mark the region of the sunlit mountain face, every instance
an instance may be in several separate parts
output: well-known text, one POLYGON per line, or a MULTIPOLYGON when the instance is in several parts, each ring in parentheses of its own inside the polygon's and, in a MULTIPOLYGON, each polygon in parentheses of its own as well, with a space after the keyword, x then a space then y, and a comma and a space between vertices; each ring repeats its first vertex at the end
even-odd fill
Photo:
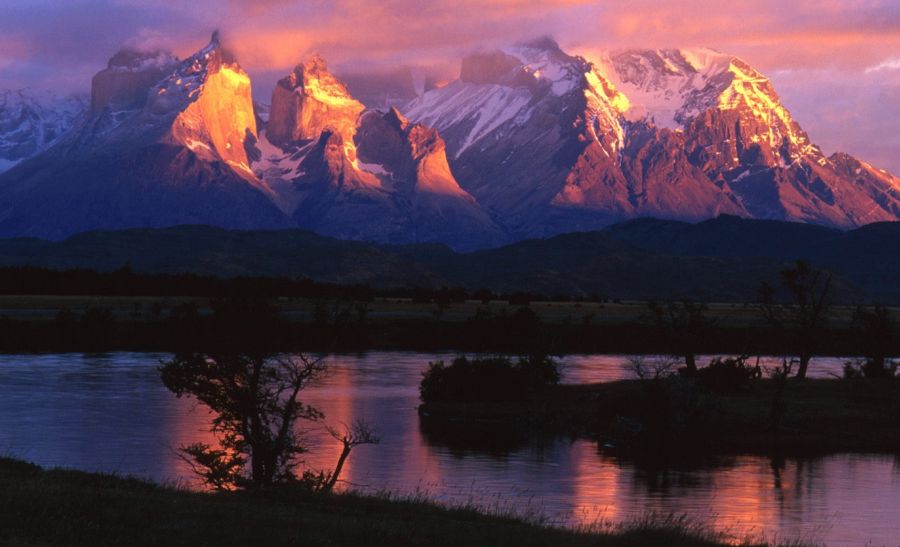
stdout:
POLYGON ((61 238, 84 230, 197 223, 234 228, 300 227, 340 238, 396 243, 443 243, 462 250, 490 247, 525 238, 596 228, 639 216, 696 221, 724 214, 812 223, 841 228, 900 219, 900 178, 844 153, 826 156, 792 116, 768 78, 739 57, 708 49, 635 49, 600 51, 588 58, 564 50, 550 37, 475 52, 462 58, 457 77, 445 82, 404 67, 368 75, 357 71, 345 83, 320 56, 304 57, 274 85, 268 104, 253 101, 254 85, 239 60, 215 33, 208 44, 182 60, 160 48, 129 47, 117 52, 92 80, 91 100, 36 101, 21 93, 6 92, 0 105, 0 159, 8 170, 0 176, 0 235, 61 238))
POLYGON ((182 61, 157 51, 118 53, 93 81, 92 106, 55 145, 3 174, 0 190, 2 234, 59 238, 89 229, 200 223, 248 228, 291 226, 273 203, 271 191, 250 170, 247 150, 256 132, 249 78, 214 37, 207 45, 182 61))

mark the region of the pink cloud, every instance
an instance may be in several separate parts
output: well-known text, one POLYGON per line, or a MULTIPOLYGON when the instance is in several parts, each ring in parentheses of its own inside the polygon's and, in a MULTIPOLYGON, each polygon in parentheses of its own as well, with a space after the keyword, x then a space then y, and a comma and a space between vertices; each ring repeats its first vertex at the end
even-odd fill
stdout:
POLYGON ((29 43, 26 37, 19 35, 0 35, 0 69, 8 67, 15 63, 19 63, 27 61, 29 54, 29 43))

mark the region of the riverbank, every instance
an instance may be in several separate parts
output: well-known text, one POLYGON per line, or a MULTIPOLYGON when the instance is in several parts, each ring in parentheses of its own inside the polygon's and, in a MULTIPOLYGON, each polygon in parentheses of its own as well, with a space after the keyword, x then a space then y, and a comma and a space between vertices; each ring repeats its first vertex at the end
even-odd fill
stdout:
POLYGON ((550 386, 524 400, 499 403, 434 403, 422 405, 420 411, 425 429, 433 436, 452 440, 458 437, 453 431, 468 430, 465 440, 506 438, 511 443, 532 434, 565 435, 598 439, 601 449, 637 457, 663 453, 673 457, 683 454, 716 452, 797 455, 813 455, 844 452, 900 453, 900 381, 890 379, 878 380, 808 379, 801 382, 791 379, 785 384, 781 417, 775 427, 771 418, 778 383, 770 379, 755 380, 736 392, 720 393, 704 389, 690 380, 673 379, 653 381, 626 380, 599 384, 550 386))
POLYGON ((22 461, 0 458, 0 544, 5 545, 380 545, 426 545, 430 547, 468 545, 550 545, 637 546, 664 545, 688 547, 722 545, 726 539, 677 519, 665 519, 660 523, 648 520, 618 529, 571 531, 532 522, 507 514, 485 514, 473 508, 444 508, 426 501, 346 494, 321 495, 290 488, 262 492, 202 493, 167 487, 140 480, 67 470, 46 470, 22 461))

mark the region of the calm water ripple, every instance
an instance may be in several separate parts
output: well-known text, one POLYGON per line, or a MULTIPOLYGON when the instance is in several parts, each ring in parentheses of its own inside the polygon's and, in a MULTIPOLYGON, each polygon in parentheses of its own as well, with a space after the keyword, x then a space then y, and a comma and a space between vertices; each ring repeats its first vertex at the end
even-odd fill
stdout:
MULTIPOLYGON (((351 457, 343 478, 358 488, 407 494, 420 492, 449 503, 475 502, 488 506, 541 512, 554 520, 570 524, 627 520, 654 512, 684 514, 739 536, 750 535, 784 539, 801 538, 836 545, 900 545, 900 465, 894 457, 844 454, 812 459, 777 459, 755 456, 727 457, 686 469, 653 469, 611 459, 598 452, 596 443, 584 440, 529 441, 487 452, 444 446, 421 430, 417 413, 419 380, 428 361, 454 356, 403 352, 373 352, 329 357, 330 375, 306 394, 305 401, 324 410, 328 424, 337 424, 364 417, 376 427, 382 439, 381 445, 360 447, 351 457)), ((165 354, 117 353, 107 354, 0 355, 0 452, 41 464, 135 475, 184 484, 193 480, 188 469, 172 450, 181 444, 209 439, 207 411, 187 399, 176 399, 160 383, 156 367, 165 354)), ((567 356, 564 381, 573 383, 605 381, 626 377, 626 355, 567 356)), ((312 468, 330 468, 341 450, 317 424, 306 431, 313 448, 306 461, 312 468)), ((839 374, 844 358, 816 359, 810 369, 816 376, 839 374)))

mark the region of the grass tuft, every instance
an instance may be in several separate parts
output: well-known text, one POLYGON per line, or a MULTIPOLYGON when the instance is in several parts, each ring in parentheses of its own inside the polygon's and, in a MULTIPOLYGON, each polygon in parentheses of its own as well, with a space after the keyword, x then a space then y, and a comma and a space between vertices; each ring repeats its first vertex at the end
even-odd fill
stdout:
POLYGON ((220 493, 194 492, 127 477, 55 469, 47 470, 21 461, 0 457, 0 545, 218 545, 419 545, 433 547, 468 545, 527 546, 559 545, 624 546, 715 546, 733 542, 684 517, 670 516, 662 518, 650 515, 616 528, 595 525, 572 529, 561 528, 545 517, 537 506, 519 506, 501 498, 485 507, 470 501, 455 507, 434 503, 423 490, 406 497, 391 494, 367 495, 357 493, 319 494, 289 486, 264 490, 220 493))

